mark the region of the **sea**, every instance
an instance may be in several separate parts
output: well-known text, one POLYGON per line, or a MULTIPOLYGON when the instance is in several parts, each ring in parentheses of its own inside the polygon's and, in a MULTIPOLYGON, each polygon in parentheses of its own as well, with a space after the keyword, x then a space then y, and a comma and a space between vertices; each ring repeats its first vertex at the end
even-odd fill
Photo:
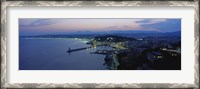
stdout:
POLYGON ((66 38, 31 38, 27 39, 23 38, 20 38, 19 41, 19 70, 107 70, 107 66, 104 65, 105 61, 104 62, 105 55, 99 54, 91 54, 91 52, 94 52, 99 49, 111 49, 108 47, 98 47, 89 49, 81 50, 69 53, 67 52, 69 49, 74 49, 84 47, 88 47, 92 46, 90 44, 86 44, 87 42, 88 41, 74 39, 66 38))

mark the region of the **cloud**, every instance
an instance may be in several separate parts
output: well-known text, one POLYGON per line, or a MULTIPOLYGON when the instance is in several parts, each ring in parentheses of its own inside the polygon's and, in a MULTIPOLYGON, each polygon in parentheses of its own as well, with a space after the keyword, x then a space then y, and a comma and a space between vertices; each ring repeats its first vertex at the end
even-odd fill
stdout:
POLYGON ((42 26, 55 24, 59 22, 59 20, 57 19, 28 19, 24 18, 22 19, 23 18, 19 19, 19 25, 23 27, 27 27, 38 26, 42 26))
POLYGON ((145 29, 151 29, 156 31, 165 32, 180 31, 181 29, 181 19, 158 19, 156 20, 152 20, 145 23, 140 23, 140 26, 144 28, 145 29))
POLYGON ((150 20, 148 24, 154 24, 164 22, 168 21, 165 19, 153 19, 155 20, 150 20))
POLYGON ((118 25, 114 25, 103 28, 100 29, 109 30, 138 30, 142 28, 137 24, 135 23, 128 23, 124 25, 122 24, 118 25))
POLYGON ((85 30, 92 31, 103 31, 122 30, 148 30, 165 32, 168 31, 173 31, 180 30, 181 24, 181 19, 161 19, 157 18, 153 19, 134 19, 130 18, 124 19, 84 19, 66 19, 48 18, 42 19, 44 18, 20 18, 19 21, 19 26, 20 32, 24 32, 32 34, 33 33, 41 33, 45 34, 50 32, 54 33, 59 32, 66 32, 87 31, 85 30))
POLYGON ((156 19, 145 19, 138 21, 135 22, 144 30, 149 30, 161 32, 161 29, 164 28, 166 27, 163 25, 161 26, 157 24, 162 24, 163 22, 165 25, 168 20, 169 19, 160 19, 154 18, 156 19))
POLYGON ((50 25, 56 22, 54 22, 54 21, 46 19, 43 19, 35 21, 30 24, 31 26, 35 26, 46 25, 50 25))
POLYGON ((122 25, 120 26, 110 26, 105 28, 109 28, 114 29, 119 28, 130 28, 130 26, 126 25, 122 25))
POLYGON ((138 23, 140 25, 149 24, 153 24, 165 22, 168 20, 166 19, 143 19, 145 20, 136 21, 136 23, 138 23))

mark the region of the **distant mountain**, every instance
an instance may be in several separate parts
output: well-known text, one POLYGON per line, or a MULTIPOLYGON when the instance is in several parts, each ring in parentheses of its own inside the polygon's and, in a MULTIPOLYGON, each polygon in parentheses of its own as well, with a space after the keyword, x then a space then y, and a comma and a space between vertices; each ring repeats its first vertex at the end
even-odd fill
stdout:
POLYGON ((171 35, 181 35, 181 31, 176 31, 174 32, 166 32, 162 34, 171 35))
POLYGON ((94 40, 101 42, 121 42, 128 41, 132 41, 137 40, 135 38, 123 37, 124 36, 110 35, 106 35, 104 36, 98 36, 94 37, 94 40))
POLYGON ((181 37, 181 31, 170 32, 166 32, 162 33, 164 32, 149 31, 133 30, 135 31, 129 30, 125 30, 127 31, 112 31, 98 32, 86 31, 74 32, 63 34, 65 33, 61 34, 52 34, 44 35, 28 36, 20 36, 20 38, 76 38, 74 37, 81 38, 89 38, 87 37, 92 38, 98 36, 113 35, 115 35, 127 37, 153 37, 168 36, 174 36, 181 37))
POLYGON ((181 35, 181 31, 169 32, 160 32, 154 31, 140 30, 126 30, 124 31, 120 30, 116 30, 114 31, 101 31, 97 32, 91 31, 81 31, 68 33, 66 34, 70 34, 73 35, 71 34, 75 35, 73 34, 80 35, 87 35, 85 34, 90 35, 88 34, 92 35, 90 34, 103 35, 129 35, 140 36, 144 35, 142 36, 169 36, 167 35, 172 36, 179 36, 181 35))
POLYGON ((160 36, 181 36, 181 31, 176 31, 174 32, 167 32, 159 34, 157 35, 160 36))
POLYGON ((160 33, 156 31, 139 30, 124 30, 126 31, 120 30, 115 30, 113 31, 83 31, 71 32, 65 33, 68 34, 117 34, 121 33, 119 34, 124 33, 124 34, 131 33, 160 33))
POLYGON ((161 37, 166 36, 174 36, 181 37, 181 31, 169 32, 163 32, 149 31, 145 32, 141 31, 133 32, 135 31, 130 32, 132 31, 128 32, 129 31, 125 32, 120 32, 122 33, 118 32, 120 33, 114 33, 120 35, 120 36, 135 37, 148 37, 146 36, 151 37, 160 37, 163 36, 161 37))
POLYGON ((121 30, 123 31, 119 30, 117 31, 110 31, 110 33, 161 33, 156 31, 143 30, 124 30, 126 31, 121 30))

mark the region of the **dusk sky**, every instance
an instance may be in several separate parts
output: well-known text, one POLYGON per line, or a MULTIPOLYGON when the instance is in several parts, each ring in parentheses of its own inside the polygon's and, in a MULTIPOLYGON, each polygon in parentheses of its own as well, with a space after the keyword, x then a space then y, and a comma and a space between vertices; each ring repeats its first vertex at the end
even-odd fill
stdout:
POLYGON ((61 34, 75 32, 79 32, 90 31, 94 32, 111 31, 115 31, 136 30, 148 31, 165 32, 169 32, 180 31, 181 29, 181 19, 134 19, 130 18, 124 19, 66 19, 61 18, 59 19, 44 18, 46 19, 40 18, 42 19, 36 18, 20 18, 19 21, 19 33, 21 36, 24 35, 34 35, 53 34, 61 34))

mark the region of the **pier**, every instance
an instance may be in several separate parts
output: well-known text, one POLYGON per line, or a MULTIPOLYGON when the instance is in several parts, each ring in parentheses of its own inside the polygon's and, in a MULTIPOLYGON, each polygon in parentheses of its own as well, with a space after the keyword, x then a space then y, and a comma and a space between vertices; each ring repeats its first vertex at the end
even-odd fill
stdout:
POLYGON ((93 48, 91 46, 89 47, 84 47, 80 48, 72 49, 69 48, 67 52, 69 53, 82 50, 89 49, 93 48))

